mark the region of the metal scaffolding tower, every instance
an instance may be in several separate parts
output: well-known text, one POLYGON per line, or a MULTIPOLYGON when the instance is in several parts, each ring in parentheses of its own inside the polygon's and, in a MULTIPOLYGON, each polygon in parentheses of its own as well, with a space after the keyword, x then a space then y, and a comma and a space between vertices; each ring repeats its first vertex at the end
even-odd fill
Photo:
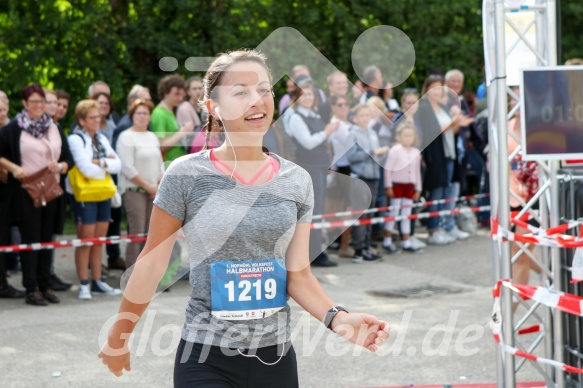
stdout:
MULTIPOLYGON (((512 92, 507 83, 507 59, 520 43, 533 53, 536 60, 535 66, 555 66, 557 62, 557 20, 555 0, 535 0, 531 1, 509 0, 483 0, 483 30, 486 65, 490 151, 490 177, 492 217, 496 217, 500 227, 510 229, 509 197, 521 198, 509 189, 509 163, 515 154, 509 156, 507 140, 509 134, 507 122, 520 107, 520 96, 512 92), (534 18, 522 29, 510 18, 517 13, 530 13, 534 18), (508 98, 516 99, 517 105, 508 113, 508 98), (507 42, 508 30, 517 37, 515 42, 507 42), (534 27, 536 36, 534 44, 527 36, 534 27)), ((513 314, 513 295, 507 290, 502 295, 501 305, 502 321, 502 335, 506 344, 524 351, 563 362, 563 312, 543 307, 539 303, 529 304, 523 301, 513 314), (527 349, 516 340, 516 333, 528 320, 541 322, 545 328, 527 349)), ((546 288, 562 290, 559 248, 542 248, 539 255, 530 252, 527 244, 519 244, 521 250, 512 258, 510 243, 493 241, 493 276, 495 281, 512 278, 512 264, 524 251, 543 268, 546 288)), ((539 205, 541 227, 548 228, 559 224, 559 196, 557 180, 558 161, 539 162, 540 189, 528 204, 520 200, 523 209, 519 216, 539 205)), ((528 360, 516 358, 509 353, 503 353, 501 346, 497 356, 497 383, 499 387, 515 387, 516 374, 528 360)), ((550 387, 565 387, 565 372, 549 367, 543 367, 533 362, 534 367, 550 387)))

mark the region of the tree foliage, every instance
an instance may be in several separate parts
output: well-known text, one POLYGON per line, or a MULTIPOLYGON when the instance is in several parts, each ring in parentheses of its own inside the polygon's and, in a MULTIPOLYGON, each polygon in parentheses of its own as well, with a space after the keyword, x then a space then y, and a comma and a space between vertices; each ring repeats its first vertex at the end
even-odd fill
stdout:
MULTIPOLYGON (((125 111, 125 94, 134 83, 147 85, 155 96, 157 80, 165 74, 159 67, 160 58, 170 56, 178 59, 179 67, 177 71, 186 76, 192 75, 184 66, 185 59, 192 56, 213 56, 223 51, 257 46, 273 31, 280 27, 292 27, 298 30, 339 69, 345 71, 354 82, 356 78, 351 62, 352 43, 368 28, 380 25, 392 25, 404 31, 413 42, 416 52, 415 70, 403 86, 419 87, 427 73, 460 67, 466 74, 466 87, 473 90, 481 82, 483 67, 481 0, 322 0, 300 1, 252 0, 7 0, 0 5, 0 86, 11 98, 11 114, 21 108, 19 92, 27 83, 38 82, 44 86, 68 90, 72 97, 72 104, 86 96, 88 84, 96 80, 104 80, 110 85, 118 111, 125 111)), ((577 23, 564 23, 563 51, 567 57, 577 55, 577 23)), ((583 19, 583 6, 573 2, 563 7, 563 14, 567 13, 578 20, 583 19)))

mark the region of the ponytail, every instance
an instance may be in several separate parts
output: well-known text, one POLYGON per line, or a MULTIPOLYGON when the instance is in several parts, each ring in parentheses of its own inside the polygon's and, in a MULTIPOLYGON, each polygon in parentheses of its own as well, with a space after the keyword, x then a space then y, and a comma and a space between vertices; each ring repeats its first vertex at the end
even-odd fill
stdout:
POLYGON ((211 136, 212 121, 213 117, 209 114, 206 122, 203 128, 205 132, 205 144, 201 151, 205 151, 209 149, 210 136, 211 136))
POLYGON ((214 120, 213 116, 209 114, 207 120, 207 121, 203 127, 203 128, 205 132, 205 144, 201 151, 205 151, 210 149, 210 141, 213 130, 213 126, 215 126, 219 128, 221 133, 223 130, 224 132, 224 128, 221 122, 219 121, 214 120))

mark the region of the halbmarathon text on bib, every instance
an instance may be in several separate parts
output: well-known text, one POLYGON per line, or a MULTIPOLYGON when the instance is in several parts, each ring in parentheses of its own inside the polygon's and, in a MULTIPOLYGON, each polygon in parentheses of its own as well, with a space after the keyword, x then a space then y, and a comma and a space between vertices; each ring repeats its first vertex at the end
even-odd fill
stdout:
POLYGON ((286 280, 287 274, 284 263, 284 259, 267 259, 259 260, 217 262, 211 264, 211 312, 213 316, 226 320, 246 320, 266 318, 276 313, 286 306, 286 280))

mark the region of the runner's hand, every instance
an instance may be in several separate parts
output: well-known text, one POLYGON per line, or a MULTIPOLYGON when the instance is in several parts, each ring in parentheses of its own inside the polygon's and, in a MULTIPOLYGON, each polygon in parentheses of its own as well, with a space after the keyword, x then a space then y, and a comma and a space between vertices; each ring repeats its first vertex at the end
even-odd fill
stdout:
POLYGON ((332 322, 332 326, 334 331, 348 340, 353 343, 362 346, 374 353, 384 343, 389 336, 390 327, 388 323, 368 314, 339 312, 334 318, 332 322))
POLYGON ((122 348, 116 349, 110 347, 108 342, 106 342, 97 356, 102 359, 103 364, 107 366, 110 371, 114 374, 119 377, 123 375, 123 370, 131 371, 130 360, 130 352, 128 347, 124 345, 122 348))

